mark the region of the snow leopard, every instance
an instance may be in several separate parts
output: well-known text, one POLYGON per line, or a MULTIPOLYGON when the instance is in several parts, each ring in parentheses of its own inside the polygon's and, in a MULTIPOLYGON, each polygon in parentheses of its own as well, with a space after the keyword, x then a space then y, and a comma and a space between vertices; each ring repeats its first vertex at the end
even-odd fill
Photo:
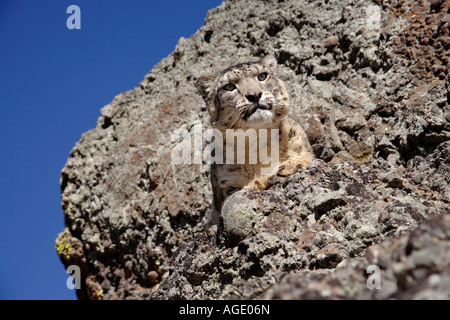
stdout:
POLYGON ((289 117, 290 99, 284 83, 278 76, 277 72, 278 64, 276 58, 270 54, 257 61, 241 63, 230 67, 215 75, 199 77, 196 81, 196 88, 204 100, 209 114, 211 126, 223 135, 222 150, 224 158, 230 150, 237 152, 237 142, 232 149, 227 149, 227 144, 234 144, 235 136, 227 140, 227 132, 234 130, 244 136, 246 147, 245 162, 236 162, 238 155, 233 155, 234 163, 211 163, 211 182, 214 198, 215 208, 219 211, 225 199, 233 193, 243 188, 260 190, 268 188, 269 178, 274 175, 286 176, 295 173, 298 169, 307 167, 314 157, 313 150, 301 125, 289 117), (269 155, 274 149, 271 136, 278 137, 278 156, 275 163, 263 163, 259 150, 263 146, 269 155), (256 141, 252 141, 256 148, 256 163, 251 161, 250 152, 250 132, 256 133, 256 141), (262 134, 264 129, 265 142, 261 145, 262 134))

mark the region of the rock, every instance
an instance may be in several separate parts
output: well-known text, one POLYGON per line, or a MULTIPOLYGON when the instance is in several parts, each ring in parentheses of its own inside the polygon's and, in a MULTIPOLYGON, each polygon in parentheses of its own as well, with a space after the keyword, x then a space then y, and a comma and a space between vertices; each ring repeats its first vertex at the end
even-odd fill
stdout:
POLYGON ((315 213, 316 220, 320 219, 320 216, 337 207, 342 206, 347 204, 345 197, 342 192, 331 192, 329 193, 319 193, 318 195, 308 199, 305 204, 311 211, 315 213))
POLYGON ((347 258, 347 254, 346 250, 341 247, 341 245, 332 243, 328 245, 320 250, 319 251, 316 256, 316 262, 319 268, 335 268, 343 259, 347 258))
POLYGON ((221 216, 225 238, 229 241, 241 240, 255 233, 254 227, 257 220, 260 220, 262 215, 258 209, 258 203, 245 196, 246 195, 245 191, 238 191, 234 197, 227 198, 222 207, 221 216))
POLYGON ((430 10, 433 11, 439 11, 440 7, 444 2, 443 0, 431 0, 430 3, 430 10))
POLYGON ((389 186, 395 188, 399 188, 403 187, 403 180, 397 173, 393 172, 389 172, 383 177, 383 181, 387 183, 388 185, 389 186))
MULTIPOLYGON (((259 218, 252 220, 254 232, 246 232, 244 236, 227 243, 220 240, 217 246, 217 239, 229 239, 227 232, 220 228, 210 238, 205 256, 216 256, 216 263, 210 263, 208 279, 220 279, 209 282, 185 281, 180 285, 187 290, 178 291, 179 299, 212 299, 251 298, 257 293, 266 298, 265 288, 276 288, 279 284, 272 281, 280 273, 286 272, 293 277, 300 274, 302 281, 312 281, 309 289, 317 292, 312 295, 299 294, 298 298, 358 298, 342 284, 329 283, 331 289, 340 295, 325 295, 322 285, 314 284, 315 277, 309 278, 313 274, 320 276, 320 281, 333 281, 334 275, 329 278, 317 270, 334 269, 337 274, 342 263, 359 264, 356 270, 346 270, 345 275, 363 281, 354 288, 366 289, 366 279, 360 277, 367 265, 375 264, 385 268, 381 260, 368 261, 366 256, 375 243, 388 243, 400 235, 407 239, 412 232, 425 223, 435 216, 442 217, 450 214, 445 201, 435 201, 433 205, 438 210, 430 214, 429 207, 425 205, 429 200, 420 192, 408 196, 406 192, 390 184, 391 180, 383 180, 383 173, 355 163, 342 163, 334 166, 323 162, 317 162, 307 169, 285 178, 272 179, 268 191, 244 190, 234 194, 227 200, 230 204, 242 203, 245 208, 251 207, 254 215, 260 212, 259 218), (280 190, 285 190, 288 200, 280 202, 276 196, 280 190), (255 280, 261 288, 257 292, 247 287, 254 285, 255 280), (220 280, 221 274, 228 274, 226 280, 220 280), (224 291, 214 291, 218 284, 224 291), (317 216, 317 210, 323 214, 317 216)), ((176 281, 187 278, 183 264, 174 264, 174 269, 152 298, 161 299, 171 298, 168 293, 176 281)), ((175 259, 188 256, 191 249, 198 241, 193 239, 180 247, 175 259)), ((432 246, 426 248, 427 256, 418 256, 420 263, 431 264, 432 246)), ((189 272, 199 273, 204 269, 203 264, 189 263, 189 272)), ((272 294, 272 298, 290 298, 292 293, 272 294)), ((386 286, 386 292, 399 292, 397 287, 386 286)), ((385 263, 390 264, 392 259, 388 256, 385 263)), ((424 235, 429 230, 422 226, 424 235)), ((439 264, 447 263, 445 257, 439 264)), ((195 251, 205 254, 204 249, 195 251)))
POLYGON ((410 0, 389 3, 356 1, 350 7, 345 0, 270 1, 226 1, 208 13, 203 26, 188 39, 180 39, 174 51, 154 67, 134 89, 120 94, 102 109, 95 128, 83 134, 72 150, 60 177, 62 204, 66 228, 57 238, 56 249, 65 268, 74 263, 81 268, 83 286, 77 293, 79 299, 130 299, 319 298, 418 299, 448 297, 448 220, 450 196, 450 77, 444 73, 448 68, 448 9, 437 1, 431 3, 431 8, 410 0), (188 137, 208 128, 209 118, 201 97, 197 94, 194 83, 199 76, 220 71, 232 64, 255 59, 272 53, 279 62, 279 75, 285 82, 291 97, 291 116, 304 127, 317 158, 309 167, 287 177, 271 177, 267 191, 243 190, 226 199, 219 225, 212 225, 213 217, 209 167, 203 160, 188 164, 174 164, 171 151, 188 137), (382 289, 370 290, 367 286, 367 268, 377 264, 383 272, 382 289))
POLYGON ((330 48, 335 47, 338 43, 339 41, 339 37, 337 36, 331 36, 326 39, 325 46, 326 48, 330 48))
POLYGON ((333 273, 324 273, 318 270, 288 274, 280 281, 264 292, 260 298, 265 299, 394 299, 448 299, 450 295, 447 289, 450 282, 449 245, 450 215, 446 214, 431 219, 410 234, 405 235, 400 238, 392 238, 369 248, 367 261, 358 261, 354 259, 346 260, 338 265, 333 273), (376 288, 370 286, 370 266, 376 266, 375 270, 379 270, 380 286, 376 288), (441 256, 437 259, 432 257, 435 253, 441 256), (428 239, 435 239, 434 243, 428 239))

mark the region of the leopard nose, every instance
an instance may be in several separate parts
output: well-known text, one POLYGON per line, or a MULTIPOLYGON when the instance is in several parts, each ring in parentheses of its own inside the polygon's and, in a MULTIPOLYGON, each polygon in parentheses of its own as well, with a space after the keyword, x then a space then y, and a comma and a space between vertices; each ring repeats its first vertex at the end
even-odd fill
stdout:
POLYGON ((250 91, 246 96, 247 100, 255 103, 259 101, 262 95, 262 91, 256 90, 258 91, 250 91))

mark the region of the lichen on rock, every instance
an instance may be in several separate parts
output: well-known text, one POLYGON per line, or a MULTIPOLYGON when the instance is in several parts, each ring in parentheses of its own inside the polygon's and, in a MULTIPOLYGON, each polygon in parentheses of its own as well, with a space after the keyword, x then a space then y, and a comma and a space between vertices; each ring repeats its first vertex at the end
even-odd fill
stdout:
POLYGON ((134 89, 123 93, 102 109, 96 128, 84 133, 72 150, 60 177, 62 205, 67 229, 58 236, 56 248, 64 265, 81 265, 83 287, 76 292, 81 299, 226 299, 389 298, 404 299, 449 298, 449 269, 450 135, 449 16, 448 1, 404 1, 250 1, 225 1, 209 12, 202 27, 188 39, 181 38, 173 53, 156 65, 134 89), (209 179, 209 167, 206 163, 174 164, 171 160, 171 152, 184 133, 208 127, 208 115, 201 97, 197 94, 193 83, 201 74, 217 72, 233 64, 261 57, 266 54, 274 54, 280 66, 279 74, 291 94, 291 116, 304 126, 317 158, 309 167, 287 177, 272 176, 267 191, 243 190, 226 199, 219 225, 211 225, 212 194, 209 179), (375 264, 384 272, 381 290, 370 290, 367 286, 367 268, 375 264))

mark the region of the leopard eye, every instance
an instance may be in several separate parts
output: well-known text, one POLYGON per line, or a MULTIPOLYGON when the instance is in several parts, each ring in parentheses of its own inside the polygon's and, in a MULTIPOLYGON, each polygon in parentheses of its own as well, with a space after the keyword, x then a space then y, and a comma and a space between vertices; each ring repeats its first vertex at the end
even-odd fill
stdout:
POLYGON ((223 88, 224 90, 229 91, 233 91, 236 87, 234 84, 230 83, 226 84, 223 88))
POLYGON ((267 79, 268 74, 266 73, 262 73, 258 75, 257 78, 259 81, 263 81, 267 79))

